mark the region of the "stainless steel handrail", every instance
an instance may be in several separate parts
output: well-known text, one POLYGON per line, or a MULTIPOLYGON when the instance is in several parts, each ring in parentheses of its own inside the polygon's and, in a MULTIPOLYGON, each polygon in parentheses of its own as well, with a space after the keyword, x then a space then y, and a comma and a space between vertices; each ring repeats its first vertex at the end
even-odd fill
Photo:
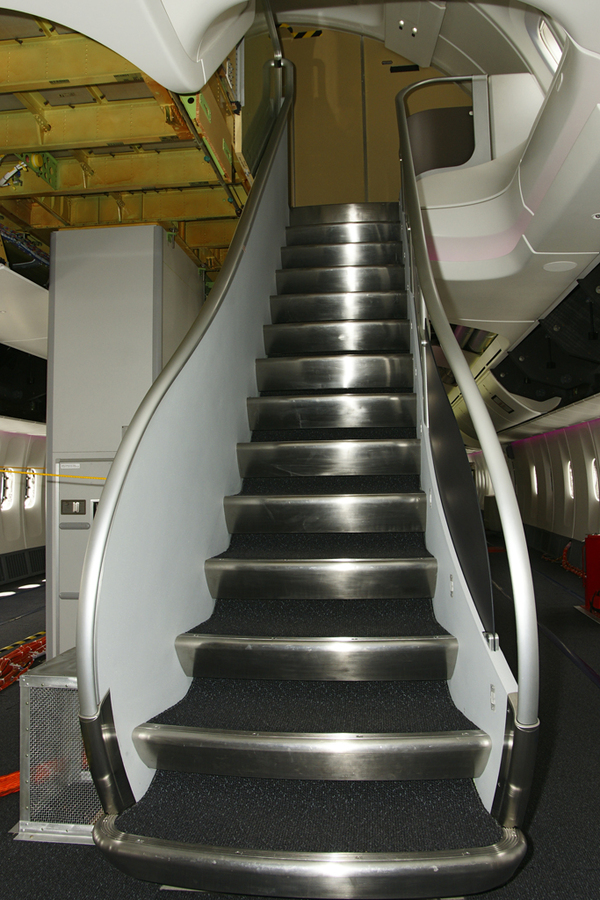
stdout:
POLYGON ((286 59, 274 59, 271 65, 285 69, 285 81, 281 106, 255 180, 221 271, 208 299, 177 351, 147 393, 131 422, 119 447, 106 482, 91 533, 84 563, 80 592, 77 631, 77 666, 80 712, 82 717, 95 717, 101 700, 98 687, 95 635, 99 591, 103 564, 112 525, 121 491, 139 445, 159 404, 207 332, 218 311, 226 300, 229 288, 241 262, 262 197, 266 188, 275 157, 292 105, 294 89, 294 66, 286 59))
POLYGON ((518 678, 519 687, 517 717, 518 724, 526 728, 537 726, 539 694, 539 670, 537 624, 534 590, 523 525, 512 481, 502 449, 484 401, 476 384, 469 366, 455 338, 441 302, 429 259, 410 142, 405 101, 416 90, 429 84, 468 81, 469 76, 457 78, 436 78, 411 85, 397 95, 396 102, 401 151, 402 175, 402 187, 409 219, 420 286, 424 296, 429 316, 445 356, 453 372, 466 404, 484 455, 494 489, 505 540, 513 590, 517 634, 518 678))

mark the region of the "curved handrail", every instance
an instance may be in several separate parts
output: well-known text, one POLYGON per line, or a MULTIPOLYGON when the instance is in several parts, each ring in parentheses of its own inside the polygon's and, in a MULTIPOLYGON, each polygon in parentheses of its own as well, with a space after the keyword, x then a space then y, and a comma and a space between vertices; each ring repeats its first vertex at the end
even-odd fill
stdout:
POLYGON ((455 338, 441 302, 429 259, 409 136, 405 100, 416 90, 429 84, 468 81, 470 76, 452 78, 437 78, 416 83, 406 88, 397 95, 396 102, 401 151, 403 192, 410 223, 414 253, 421 288, 430 318, 443 351, 463 395, 485 458, 494 489, 505 540, 513 590, 517 634, 518 678, 519 685, 517 721, 521 726, 532 727, 537 724, 539 691, 539 670, 536 607, 532 577, 523 525, 511 478, 502 449, 488 411, 468 364, 455 338))
POLYGON ((112 525, 122 488, 140 443, 159 404, 207 332, 218 311, 227 298, 228 291, 242 259, 260 203, 291 108, 294 90, 294 66, 287 59, 272 61, 272 66, 283 68, 286 76, 281 106, 255 180, 218 279, 200 313, 176 352, 147 393, 132 420, 118 449, 103 491, 102 499, 92 528, 84 562, 81 582, 77 629, 77 667, 80 713, 83 718, 93 718, 97 713, 101 699, 97 679, 95 628, 98 606, 98 597, 104 559, 112 525))

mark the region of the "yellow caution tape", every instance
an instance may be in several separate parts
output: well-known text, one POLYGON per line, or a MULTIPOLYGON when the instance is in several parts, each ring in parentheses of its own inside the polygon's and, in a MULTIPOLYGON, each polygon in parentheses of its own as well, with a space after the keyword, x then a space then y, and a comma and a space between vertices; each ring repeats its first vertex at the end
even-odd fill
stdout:
POLYGON ((281 23, 279 27, 287 30, 292 36, 294 40, 305 38, 310 38, 317 37, 322 35, 322 30, 302 31, 295 31, 293 26, 285 23, 281 23))
POLYGON ((0 656, 16 648, 25 644, 33 641, 38 640, 46 635, 46 631, 42 631, 35 634, 24 639, 2 648, 0 648, 0 656))

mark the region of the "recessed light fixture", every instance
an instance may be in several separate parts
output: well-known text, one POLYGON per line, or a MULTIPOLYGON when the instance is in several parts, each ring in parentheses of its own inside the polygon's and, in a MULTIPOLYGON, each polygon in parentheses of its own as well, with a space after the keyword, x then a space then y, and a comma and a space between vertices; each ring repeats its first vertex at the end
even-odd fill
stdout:
POLYGON ((31 583, 33 584, 28 584, 19 586, 18 590, 28 590, 36 588, 38 588, 42 585, 38 583, 31 583))
POLYGON ((16 592, 14 591, 8 591, 4 592, 0 592, 0 598, 3 597, 7 597, 14 596, 16 592))

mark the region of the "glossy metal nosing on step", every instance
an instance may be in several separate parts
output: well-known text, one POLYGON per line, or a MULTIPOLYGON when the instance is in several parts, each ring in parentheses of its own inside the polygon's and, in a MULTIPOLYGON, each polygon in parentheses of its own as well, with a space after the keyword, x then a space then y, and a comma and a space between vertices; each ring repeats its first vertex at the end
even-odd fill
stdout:
POLYGON ((335 476, 420 474, 420 441, 416 439, 406 439, 362 440, 327 441, 251 442, 237 444, 237 454, 239 470, 242 477, 335 476))
POLYGON ((216 599, 388 599, 431 598, 434 593, 437 570, 437 563, 433 557, 381 559, 248 559, 214 557, 205 561, 205 572, 210 593, 216 599))
POLYGON ((401 291, 405 289, 405 273, 402 265, 369 266, 343 266, 289 268, 280 270, 276 274, 277 293, 311 293, 323 291, 335 292, 370 291, 401 291))
POLYGON ((176 638, 175 645, 179 660, 187 676, 212 678, 221 677, 259 679, 278 680, 366 681, 447 680, 453 673, 458 651, 457 639, 449 635, 402 637, 270 637, 184 633, 176 638))
POLYGON ((501 840, 492 845, 441 851, 384 853, 343 852, 339 853, 293 852, 243 849, 181 843, 121 832, 115 825, 116 816, 101 816, 94 826, 93 834, 96 845, 121 871, 143 880, 193 889, 223 893, 328 900, 397 900, 401 898, 427 898, 487 891, 507 882, 524 857, 527 845, 523 834, 517 829, 503 829, 501 840))
POLYGON ((425 528, 427 504, 425 494, 421 492, 391 494, 358 494, 258 495, 240 494, 224 498, 225 519, 229 533, 362 533, 423 532, 425 528))
POLYGON ((374 353, 408 351, 410 347, 410 323, 406 320, 380 320, 365 322, 352 321, 278 324, 264 326, 264 345, 267 356, 326 353, 374 353))
POLYGON ((416 396, 412 394, 373 394, 302 395, 249 398, 247 402, 250 430, 311 428, 414 427, 416 423, 416 396))
POLYGON ((363 222, 399 222, 399 204, 390 202, 374 203, 359 203, 335 204, 316 206, 298 207, 290 209, 290 225, 294 227, 310 225, 363 222))
POLYGON ((408 353, 376 354, 317 356, 278 357, 256 360, 256 377, 259 391, 386 389, 412 389, 414 372, 412 355, 408 353))
POLYGON ((259 732, 200 728, 146 722, 134 729, 133 740, 140 757, 149 768, 238 777, 359 781, 380 781, 473 778, 482 773, 490 753, 491 739, 481 730, 471 730, 406 734, 386 733, 361 734, 349 733, 259 732))
POLYGON ((329 244, 385 242, 400 240, 400 225, 396 222, 368 222, 362 223, 353 222, 349 223, 327 223, 299 226, 291 226, 286 229, 286 246, 317 244, 329 244))
POLYGON ((289 269, 306 267, 371 266, 385 266, 402 263, 402 246, 397 240, 384 243, 344 243, 296 245, 282 248, 281 253, 282 268, 289 269))
POLYGON ((270 296, 272 323, 282 323, 345 320, 369 320, 407 318, 407 300, 405 292, 382 291, 360 292, 286 294, 270 296))

